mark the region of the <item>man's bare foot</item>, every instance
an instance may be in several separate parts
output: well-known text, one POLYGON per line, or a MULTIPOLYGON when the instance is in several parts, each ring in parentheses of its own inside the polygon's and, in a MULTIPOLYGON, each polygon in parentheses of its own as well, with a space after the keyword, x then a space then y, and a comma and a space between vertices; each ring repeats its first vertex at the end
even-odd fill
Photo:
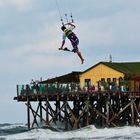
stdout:
POLYGON ((84 59, 82 59, 81 62, 82 65, 84 63, 84 59))

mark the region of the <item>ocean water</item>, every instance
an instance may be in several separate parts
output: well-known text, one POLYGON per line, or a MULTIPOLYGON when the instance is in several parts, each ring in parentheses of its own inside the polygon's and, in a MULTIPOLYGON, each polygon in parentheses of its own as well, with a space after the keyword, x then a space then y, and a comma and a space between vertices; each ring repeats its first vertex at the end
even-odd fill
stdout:
POLYGON ((0 124, 0 140, 140 140, 140 127, 132 127, 128 126, 122 127, 112 128, 108 128, 98 129, 91 125, 88 126, 83 128, 71 131, 66 131, 58 130, 51 128, 39 128, 28 130, 28 128, 23 124, 0 124))

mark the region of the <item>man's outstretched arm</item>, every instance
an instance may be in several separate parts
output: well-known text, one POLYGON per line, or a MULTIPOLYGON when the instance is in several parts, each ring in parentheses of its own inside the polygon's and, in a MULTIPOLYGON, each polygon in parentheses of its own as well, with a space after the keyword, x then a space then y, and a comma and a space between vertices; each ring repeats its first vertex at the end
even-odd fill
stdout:
POLYGON ((64 43, 65 45, 65 40, 62 40, 62 43, 60 48, 58 49, 63 49, 64 43))
POLYGON ((72 23, 74 22, 69 22, 64 25, 69 25, 73 27, 73 28, 77 27, 72 23))

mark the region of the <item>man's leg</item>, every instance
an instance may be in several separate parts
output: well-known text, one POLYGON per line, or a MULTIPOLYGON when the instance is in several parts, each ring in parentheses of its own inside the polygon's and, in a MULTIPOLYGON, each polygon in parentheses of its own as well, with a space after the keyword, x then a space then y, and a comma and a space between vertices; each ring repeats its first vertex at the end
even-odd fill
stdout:
POLYGON ((75 47, 74 45, 74 52, 77 53, 77 54, 81 60, 81 64, 83 64, 84 60, 81 53, 76 45, 75 47))
POLYGON ((81 53, 78 48, 79 40, 76 40, 78 41, 73 43, 71 42, 74 49, 73 50, 74 53, 78 53, 77 54, 81 60, 81 64, 83 64, 84 60, 81 53))
POLYGON ((79 57, 81 60, 81 64, 85 63, 84 62, 84 60, 81 54, 81 52, 79 52, 79 50, 76 52, 79 57))

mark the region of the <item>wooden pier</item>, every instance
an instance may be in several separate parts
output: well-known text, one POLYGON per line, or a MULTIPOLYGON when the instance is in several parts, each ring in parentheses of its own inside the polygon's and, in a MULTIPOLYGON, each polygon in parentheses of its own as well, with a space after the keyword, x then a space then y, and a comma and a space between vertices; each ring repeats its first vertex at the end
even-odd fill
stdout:
POLYGON ((27 107, 27 120, 28 128, 31 128, 35 126, 38 126, 45 123, 46 126, 52 126, 57 125, 60 121, 64 126, 64 130, 68 130, 80 128, 89 125, 94 125, 99 128, 104 127, 112 127, 129 125, 130 126, 140 126, 140 91, 135 91, 131 92, 127 91, 123 92, 119 90, 115 91, 108 90, 106 91, 89 91, 91 90, 84 91, 80 89, 76 83, 74 86, 72 84, 70 89, 70 87, 65 87, 65 89, 61 89, 63 88, 55 82, 55 88, 48 84, 39 83, 35 85, 17 85, 17 96, 13 98, 19 102, 24 102, 27 107), (36 106, 32 105, 36 102, 36 106))

